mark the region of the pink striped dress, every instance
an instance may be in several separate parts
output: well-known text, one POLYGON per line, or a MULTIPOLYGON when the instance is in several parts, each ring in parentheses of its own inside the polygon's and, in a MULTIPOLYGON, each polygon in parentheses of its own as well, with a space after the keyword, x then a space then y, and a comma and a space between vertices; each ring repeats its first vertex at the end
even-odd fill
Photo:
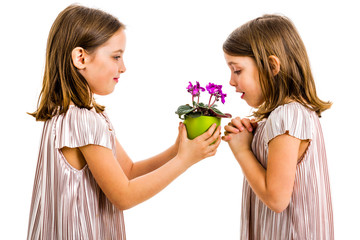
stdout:
POLYGON ((74 169, 65 159, 60 149, 66 146, 72 148, 93 144, 112 149, 114 156, 116 156, 115 134, 112 126, 105 113, 99 114, 92 110, 82 109, 71 105, 66 114, 58 115, 47 121, 44 124, 36 172, 31 205, 28 230, 28 239, 65 240, 79 240, 83 239, 96 240, 114 239, 125 240, 125 233, 123 215, 122 211, 117 209, 106 197, 97 184, 87 165, 81 170, 74 169))
POLYGON ((280 106, 274 110, 266 120, 260 122, 255 132, 252 144, 252 151, 265 169, 267 167, 268 145, 270 140, 279 135, 286 133, 299 139, 310 139, 309 147, 297 166, 293 192, 288 206, 282 213, 276 213, 269 209, 255 194, 252 190, 248 182, 244 178, 242 197, 241 230, 241 239, 270 240, 286 240, 290 239, 309 240, 334 240, 333 217, 327 162, 323 137, 319 119, 316 113, 296 102, 280 106))

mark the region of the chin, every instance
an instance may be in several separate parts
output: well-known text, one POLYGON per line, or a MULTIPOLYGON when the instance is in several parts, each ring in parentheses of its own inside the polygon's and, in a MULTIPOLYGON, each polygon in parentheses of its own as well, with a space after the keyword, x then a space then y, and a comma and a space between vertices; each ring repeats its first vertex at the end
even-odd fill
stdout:
POLYGON ((256 109, 260 107, 262 103, 261 104, 249 102, 246 101, 249 106, 253 108, 257 108, 256 109))
POLYGON ((256 108, 256 106, 254 106, 254 103, 250 102, 247 100, 245 100, 248 106, 253 107, 251 108, 256 108))
POLYGON ((94 94, 98 95, 103 96, 111 94, 114 90, 114 87, 113 89, 105 91, 98 92, 94 92, 94 94))

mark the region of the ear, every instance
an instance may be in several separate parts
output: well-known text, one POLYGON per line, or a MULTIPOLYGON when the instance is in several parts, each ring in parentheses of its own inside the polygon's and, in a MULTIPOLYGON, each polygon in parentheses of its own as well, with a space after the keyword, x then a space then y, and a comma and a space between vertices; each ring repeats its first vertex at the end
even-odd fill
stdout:
POLYGON ((279 58, 274 55, 270 55, 272 56, 269 56, 269 61, 272 72, 275 77, 279 72, 280 70, 280 62, 279 58))
POLYGON ((77 47, 72 50, 72 60, 74 65, 77 69, 82 70, 85 68, 85 57, 86 53, 84 49, 80 47, 77 47))

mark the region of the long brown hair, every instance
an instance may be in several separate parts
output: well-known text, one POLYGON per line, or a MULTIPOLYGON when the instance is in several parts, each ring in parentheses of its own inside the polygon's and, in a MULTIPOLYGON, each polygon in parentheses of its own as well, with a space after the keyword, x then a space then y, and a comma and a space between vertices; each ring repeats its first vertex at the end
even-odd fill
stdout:
POLYGON ((320 118, 321 112, 330 108, 333 103, 323 101, 319 99, 316 93, 315 83, 313 78, 307 53, 304 45, 293 23, 286 17, 278 15, 265 15, 248 22, 235 30, 229 35, 223 45, 223 50, 226 54, 234 56, 245 56, 252 57, 256 62, 259 73, 260 84, 265 102, 254 111, 253 116, 260 120, 268 117, 273 110, 280 105, 285 104, 288 98, 298 102, 316 112, 320 118), (274 76, 269 58, 272 55, 277 57, 280 61, 280 72, 274 76))
POLYGON ((100 10, 77 5, 70 5, 59 14, 53 24, 50 30, 47 42, 45 68, 43 79, 43 86, 39 97, 37 110, 29 115, 35 116, 37 121, 45 121, 52 118, 56 114, 66 113, 69 107, 71 100, 77 107, 91 109, 93 106, 98 113, 104 111, 105 107, 96 103, 90 88, 87 82, 74 65, 71 56, 72 50, 77 47, 82 47, 86 52, 90 54, 94 52, 96 48, 105 43, 116 32, 120 29, 125 27, 119 20, 111 15, 100 10))

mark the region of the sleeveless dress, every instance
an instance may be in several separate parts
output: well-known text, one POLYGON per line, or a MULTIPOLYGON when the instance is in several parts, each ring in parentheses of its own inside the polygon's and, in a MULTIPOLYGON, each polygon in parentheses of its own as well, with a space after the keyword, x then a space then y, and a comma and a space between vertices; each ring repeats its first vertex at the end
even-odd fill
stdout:
POLYGON ((319 119, 316 113, 296 102, 280 106, 273 111, 266 120, 259 122, 252 143, 252 150, 258 160, 266 170, 267 165, 268 147, 269 141, 279 135, 286 133, 296 138, 304 140, 309 139, 310 143, 308 148, 303 156, 298 163, 296 172, 293 192, 288 206, 282 213, 276 213, 268 208, 255 194, 244 177, 243 183, 241 224, 241 231, 240 235, 242 240, 248 239, 261 240, 286 240, 290 239, 309 240, 334 240, 333 218, 327 162, 323 137, 319 119))
POLYGON ((65 160, 60 148, 67 147, 74 148, 92 144, 99 145, 111 149, 116 158, 115 132, 106 114, 93 111, 71 105, 65 114, 57 115, 44 123, 43 131, 35 177, 31 204, 27 239, 66 240, 96 240, 106 240, 110 239, 125 240, 125 232, 123 216, 123 212, 115 207, 106 197, 96 182, 87 165, 80 170, 74 168, 65 160))

